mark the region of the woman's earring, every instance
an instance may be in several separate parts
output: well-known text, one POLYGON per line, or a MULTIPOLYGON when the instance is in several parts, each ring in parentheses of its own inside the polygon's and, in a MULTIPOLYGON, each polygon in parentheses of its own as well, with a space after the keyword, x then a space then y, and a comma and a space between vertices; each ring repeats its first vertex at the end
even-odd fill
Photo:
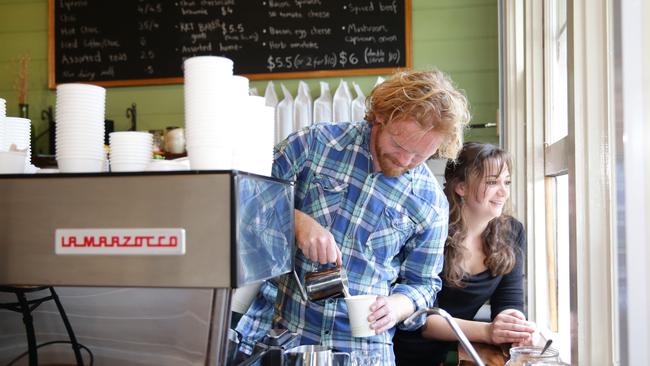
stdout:
POLYGON ((461 195, 460 200, 461 205, 464 205, 465 203, 465 199, 463 195, 462 197, 461 195))

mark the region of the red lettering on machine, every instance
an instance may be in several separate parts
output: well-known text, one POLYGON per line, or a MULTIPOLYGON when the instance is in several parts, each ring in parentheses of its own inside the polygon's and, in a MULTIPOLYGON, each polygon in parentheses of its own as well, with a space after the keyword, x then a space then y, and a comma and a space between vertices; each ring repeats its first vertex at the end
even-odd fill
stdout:
POLYGON ((185 255, 185 229, 179 228, 99 228, 95 229, 86 228, 84 229, 57 229, 55 233, 55 254, 60 255, 75 254, 73 255, 185 255))

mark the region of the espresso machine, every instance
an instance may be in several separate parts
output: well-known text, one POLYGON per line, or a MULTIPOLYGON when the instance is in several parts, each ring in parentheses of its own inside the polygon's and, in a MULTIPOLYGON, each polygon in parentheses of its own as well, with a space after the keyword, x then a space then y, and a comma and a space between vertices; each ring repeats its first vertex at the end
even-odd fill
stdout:
POLYGON ((206 340, 198 363, 206 365, 229 365, 237 340, 230 328, 232 294, 234 289, 292 272, 293 264, 294 238, 293 183, 237 171, 227 171, 65 174, 0 175, 0 286, 43 286, 91 288, 190 289, 208 293, 209 327, 200 339, 206 340))

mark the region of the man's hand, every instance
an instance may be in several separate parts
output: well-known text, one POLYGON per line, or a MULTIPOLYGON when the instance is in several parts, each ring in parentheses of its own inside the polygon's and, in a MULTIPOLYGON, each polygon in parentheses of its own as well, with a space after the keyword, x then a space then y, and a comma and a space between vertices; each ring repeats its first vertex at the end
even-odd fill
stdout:
POLYGON ((370 328, 374 330, 377 335, 392 328, 398 323, 407 318, 414 310, 412 301, 404 295, 400 294, 395 294, 387 297, 383 296, 378 296, 375 302, 370 307, 371 313, 368 318, 370 328))
POLYGON ((340 266, 342 263, 341 256, 341 252, 334 239, 333 235, 312 218, 299 210, 295 210, 295 232, 297 244, 300 249, 306 257, 315 262, 318 262, 322 264, 335 263, 340 266))
POLYGON ((533 335, 535 333, 536 329, 535 323, 527 321, 522 313, 513 309, 507 309, 498 314, 490 325, 489 328, 489 340, 494 344, 512 343, 515 345, 523 345, 532 343, 533 335))

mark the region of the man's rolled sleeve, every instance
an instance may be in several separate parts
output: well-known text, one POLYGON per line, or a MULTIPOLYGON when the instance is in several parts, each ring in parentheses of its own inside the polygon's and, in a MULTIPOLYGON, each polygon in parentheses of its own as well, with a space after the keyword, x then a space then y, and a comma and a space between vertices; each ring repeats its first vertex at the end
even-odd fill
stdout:
MULTIPOLYGON (((447 238, 448 222, 447 215, 439 215, 432 224, 407 242, 405 248, 405 258, 400 268, 400 280, 391 290, 392 294, 399 293, 408 297, 413 303, 415 310, 433 306, 438 292, 441 288, 441 280, 438 274, 442 271, 444 256, 444 244, 447 238)), ((402 323, 398 325, 399 329, 411 331, 420 328, 425 323, 425 315, 421 315, 409 328, 402 323)))

